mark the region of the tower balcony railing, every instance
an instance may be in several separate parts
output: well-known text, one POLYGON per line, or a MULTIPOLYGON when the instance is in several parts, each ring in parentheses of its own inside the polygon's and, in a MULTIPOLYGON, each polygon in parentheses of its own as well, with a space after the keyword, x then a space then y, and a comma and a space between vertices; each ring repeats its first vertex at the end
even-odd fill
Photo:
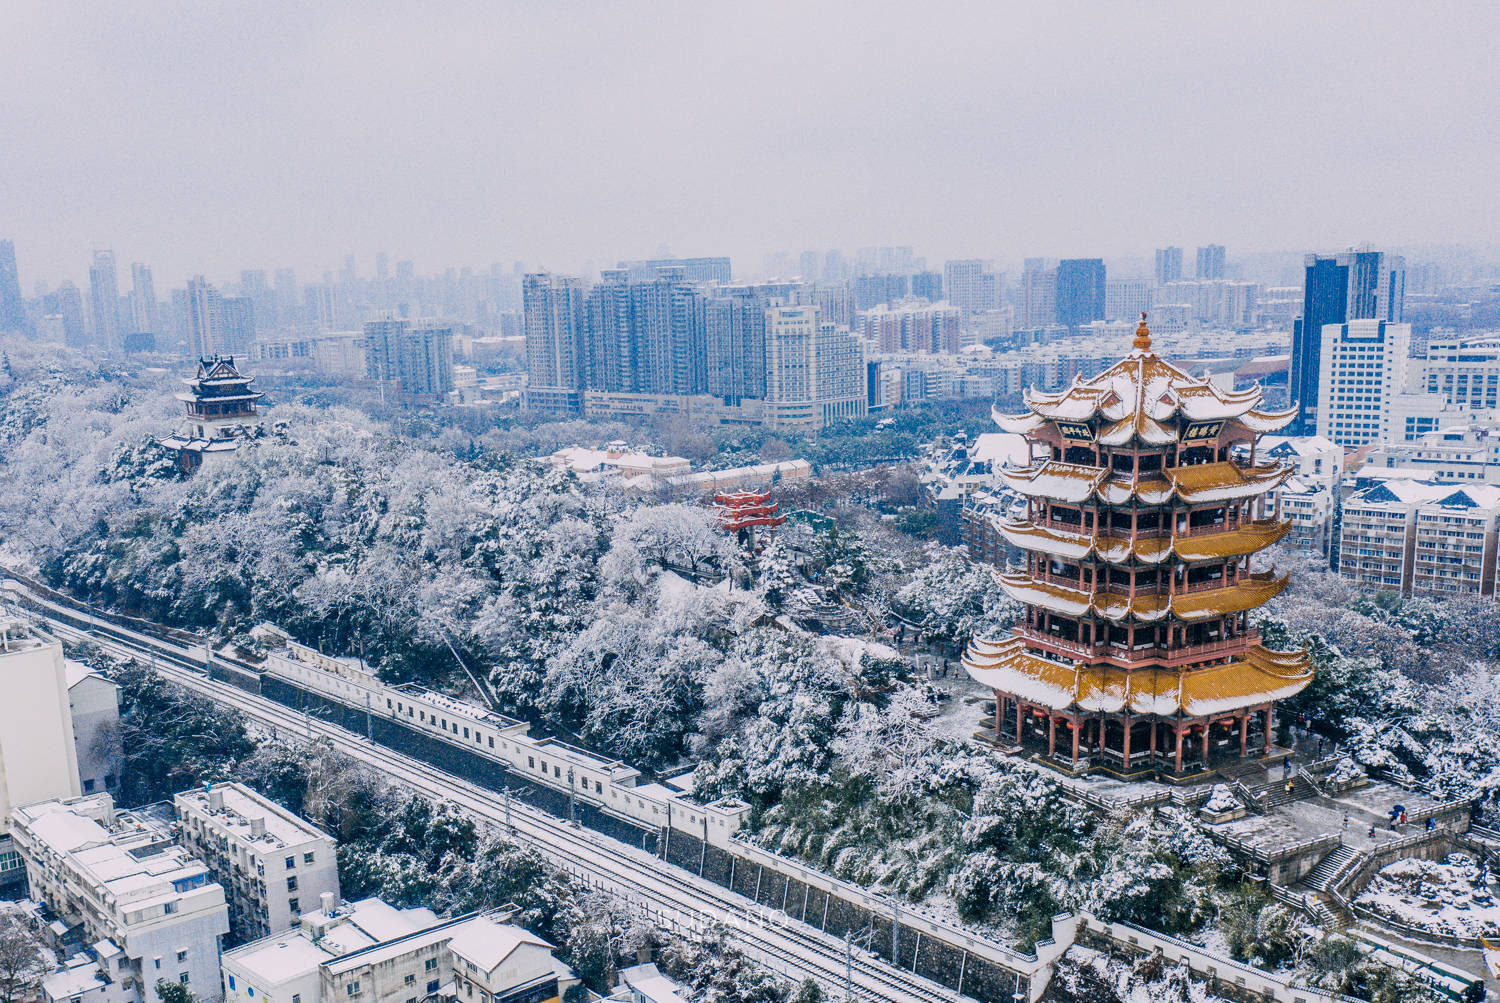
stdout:
POLYGON ((1079 660, 1105 658, 1124 664, 1139 662, 1167 663, 1171 665, 1202 658, 1210 658, 1258 644, 1261 639, 1259 631, 1253 628, 1239 635, 1191 645, 1172 647, 1158 645, 1153 642, 1143 642, 1132 648, 1123 643, 1102 641, 1091 644, 1058 636, 1027 626, 1017 626, 1014 634, 1027 643, 1045 651, 1079 660))

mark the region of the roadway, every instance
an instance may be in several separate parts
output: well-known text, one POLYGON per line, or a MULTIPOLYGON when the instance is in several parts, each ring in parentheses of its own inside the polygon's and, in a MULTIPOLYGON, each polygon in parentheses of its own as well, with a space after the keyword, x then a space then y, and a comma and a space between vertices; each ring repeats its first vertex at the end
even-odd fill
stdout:
POLYGON ((947 1003, 958 998, 953 990, 887 963, 877 957, 681 869, 643 851, 568 823, 518 800, 490 790, 372 742, 348 730, 205 676, 202 654, 57 604, 8 579, 0 584, 43 618, 59 640, 91 643, 111 654, 148 662, 169 679, 220 704, 233 707, 257 724, 283 734, 325 737, 349 756, 436 800, 450 803, 486 823, 509 828, 518 840, 535 846, 560 868, 592 887, 611 893, 662 928, 681 933, 722 924, 738 948, 768 968, 794 981, 814 977, 830 995, 852 991, 853 999, 899 1003, 947 1003))

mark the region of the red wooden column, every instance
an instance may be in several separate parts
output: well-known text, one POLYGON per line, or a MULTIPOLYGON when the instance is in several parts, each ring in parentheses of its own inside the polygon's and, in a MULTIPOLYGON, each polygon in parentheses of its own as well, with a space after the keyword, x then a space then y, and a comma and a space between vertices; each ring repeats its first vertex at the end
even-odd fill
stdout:
POLYGON ((1016 741, 1019 745, 1022 741, 1022 735, 1023 715, 1024 711, 1022 702, 1017 697, 1016 702, 1016 741))
POLYGON ((1048 743, 1048 757, 1055 756, 1056 728, 1056 717, 1054 713, 1049 710, 1048 743))
POLYGON ((1176 747, 1175 772, 1179 773, 1182 771, 1183 755, 1183 746, 1185 730, 1180 724, 1173 727, 1176 735, 1176 747))
POLYGON ((1122 718, 1124 730, 1122 751, 1123 753, 1123 770, 1128 771, 1130 763, 1131 749, 1131 721, 1127 712, 1122 718))
POLYGON ((1246 756, 1247 752, 1249 710, 1242 712, 1240 724, 1240 730, 1241 748, 1240 753, 1242 758, 1246 756))
POLYGON ((1274 714, 1272 705, 1267 705, 1264 709, 1265 720, 1264 725, 1265 740, 1264 747, 1264 754, 1269 756, 1272 746, 1273 720, 1274 714))
POLYGON ((1205 768, 1207 767, 1209 760, 1209 743, 1211 727, 1211 722, 1205 720, 1203 727, 1202 756, 1202 761, 1205 768))
POLYGON ((1072 762, 1076 766, 1079 755, 1079 744, 1080 724, 1075 715, 1069 722, 1072 733, 1072 762))
POLYGON ((995 691, 994 729, 996 734, 997 742, 1002 739, 1002 719, 1004 698, 999 691, 995 691))
POLYGON ((1157 734, 1158 730, 1158 723, 1154 718, 1151 722, 1150 733, 1150 741, 1149 748, 1152 761, 1154 763, 1157 752, 1158 738, 1157 734))

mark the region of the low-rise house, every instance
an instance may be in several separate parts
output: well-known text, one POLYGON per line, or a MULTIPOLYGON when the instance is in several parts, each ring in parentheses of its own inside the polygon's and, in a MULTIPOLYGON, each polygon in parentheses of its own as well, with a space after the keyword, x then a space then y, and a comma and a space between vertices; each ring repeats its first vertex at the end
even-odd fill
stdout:
POLYGON ((226 952, 223 957, 224 1003, 418 1003, 435 996, 471 1003, 557 1003, 565 986, 577 980, 552 957, 550 944, 504 921, 514 915, 514 908, 487 914, 471 913, 442 921, 427 909, 397 909, 376 898, 341 904, 330 894, 323 897, 321 909, 303 916, 298 927, 226 952))

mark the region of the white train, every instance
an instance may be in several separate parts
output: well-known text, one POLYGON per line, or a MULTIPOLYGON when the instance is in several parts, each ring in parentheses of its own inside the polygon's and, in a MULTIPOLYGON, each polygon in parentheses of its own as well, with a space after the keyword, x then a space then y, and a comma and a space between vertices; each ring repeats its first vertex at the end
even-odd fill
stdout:
POLYGON ((651 829, 670 828, 702 839, 724 849, 741 825, 749 806, 735 799, 721 799, 703 805, 693 798, 688 777, 665 783, 642 783, 640 771, 618 760, 609 760, 555 739, 530 737, 528 724, 414 684, 386 685, 357 660, 331 657, 298 642, 277 628, 264 624, 252 633, 269 649, 261 673, 350 708, 393 721, 503 765, 514 774, 651 829))

